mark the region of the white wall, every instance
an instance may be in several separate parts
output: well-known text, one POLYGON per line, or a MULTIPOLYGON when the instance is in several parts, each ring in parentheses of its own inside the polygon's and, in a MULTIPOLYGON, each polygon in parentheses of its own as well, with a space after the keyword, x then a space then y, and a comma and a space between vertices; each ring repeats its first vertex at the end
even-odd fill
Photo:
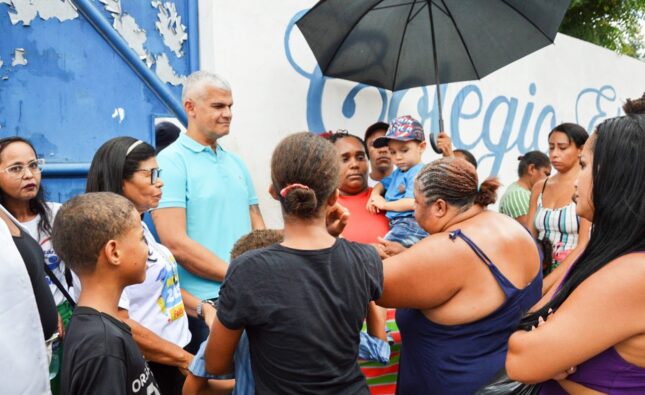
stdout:
MULTIPOLYGON (((281 138, 292 132, 317 129, 322 125, 326 130, 345 129, 359 135, 384 112, 384 117, 410 114, 424 121, 427 131, 436 118, 434 110, 435 87, 413 89, 394 97, 388 92, 384 103, 377 88, 364 89, 356 96, 354 113, 343 112, 343 103, 356 83, 334 79, 323 80, 313 75, 317 63, 297 27, 286 32, 295 14, 312 6, 316 1, 288 0, 273 1, 259 0, 232 1, 218 0, 200 0, 200 51, 202 68, 219 73, 232 83, 235 106, 231 135, 222 140, 222 145, 241 155, 250 168, 267 224, 272 227, 281 227, 279 207, 267 194, 270 177, 269 163, 272 149, 281 138), (425 95, 427 105, 418 105, 425 95)), ((446 85, 443 114, 446 126, 458 148, 466 144, 480 161, 479 174, 481 179, 492 174, 499 176, 506 186, 515 180, 518 154, 533 149, 548 150, 547 135, 553 126, 563 122, 577 122, 590 131, 600 120, 622 113, 620 108, 626 98, 640 97, 645 89, 645 63, 564 35, 558 35, 555 44, 519 60, 478 81, 446 85)), ((426 162, 438 157, 430 148, 423 157, 426 162)))

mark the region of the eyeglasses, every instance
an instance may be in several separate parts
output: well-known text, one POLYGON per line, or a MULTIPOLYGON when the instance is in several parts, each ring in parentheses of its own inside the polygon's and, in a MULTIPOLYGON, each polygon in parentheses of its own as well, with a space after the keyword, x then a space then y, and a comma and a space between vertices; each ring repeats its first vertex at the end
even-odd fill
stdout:
POLYGON ((10 166, 0 171, 6 173, 18 179, 22 178, 25 174, 25 172, 28 168, 32 175, 36 174, 41 172, 43 167, 45 163, 45 159, 38 159, 28 163, 25 165, 21 164, 17 164, 10 166))
POLYGON ((139 169, 134 171, 137 172, 149 172, 150 174, 150 183, 153 185, 158 181, 161 173, 161 169, 159 168, 152 168, 148 169, 139 169))

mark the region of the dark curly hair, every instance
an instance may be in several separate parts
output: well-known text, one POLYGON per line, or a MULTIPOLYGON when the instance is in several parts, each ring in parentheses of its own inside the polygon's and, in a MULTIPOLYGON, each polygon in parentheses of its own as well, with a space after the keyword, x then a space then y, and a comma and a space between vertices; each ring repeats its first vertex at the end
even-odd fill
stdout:
POLYGON ((238 239, 234 245, 230 255, 231 261, 248 251, 261 248, 267 247, 277 243, 281 243, 284 239, 284 235, 282 230, 268 229, 257 229, 259 230, 254 230, 238 239))

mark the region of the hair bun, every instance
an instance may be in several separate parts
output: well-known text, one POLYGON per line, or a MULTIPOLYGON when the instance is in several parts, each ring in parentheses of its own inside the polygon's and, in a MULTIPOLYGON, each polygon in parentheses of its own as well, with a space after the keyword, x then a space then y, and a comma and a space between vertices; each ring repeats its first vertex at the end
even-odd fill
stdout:
POLYGON ((501 184, 498 178, 491 177, 487 179, 480 185, 479 189, 475 198, 475 203, 483 207, 486 207, 491 204, 495 203, 497 196, 496 190, 501 186, 501 184))
POLYGON ((631 100, 633 99, 627 99, 625 104, 622 107, 625 114, 630 115, 645 114, 645 92, 642 97, 637 99, 631 100))
POLYGON ((290 213, 302 218, 312 217, 316 213, 318 204, 315 191, 309 188, 300 188, 293 188, 287 191, 284 197, 284 201, 285 209, 290 213))

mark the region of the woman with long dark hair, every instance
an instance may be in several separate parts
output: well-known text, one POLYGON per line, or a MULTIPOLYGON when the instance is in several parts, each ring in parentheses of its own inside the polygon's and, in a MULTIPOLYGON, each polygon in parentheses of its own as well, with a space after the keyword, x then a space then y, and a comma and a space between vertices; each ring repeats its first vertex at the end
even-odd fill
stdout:
MULTIPOLYGON (((145 282, 126 287, 119 303, 119 314, 132 329, 134 339, 147 359, 162 393, 181 393, 184 378, 180 370, 186 371, 194 356, 183 349, 191 339, 183 297, 186 301, 186 305, 195 306, 199 304, 199 300, 181 290, 177 270, 177 264, 173 256, 166 247, 156 242, 146 224, 142 221, 146 241, 149 247, 145 282)), ((157 162, 155 149, 151 145, 131 137, 116 137, 104 143, 95 154, 88 174, 86 192, 111 192, 119 194, 130 200, 141 215, 158 205, 161 197, 163 184, 157 162)))
POLYGON ((545 293, 550 288, 555 280, 559 279, 584 248, 589 236, 590 222, 576 215, 576 205, 572 198, 574 191, 574 183, 580 169, 578 158, 588 137, 588 133, 579 125, 571 123, 564 123, 555 127, 549 134, 549 156, 552 166, 557 170, 556 174, 536 183, 532 188, 527 225, 533 236, 540 240, 548 240, 552 248, 552 266, 545 269, 545 274, 550 273, 560 265, 564 266, 559 271, 545 280, 545 293))
POLYGON ((506 364, 508 374, 511 378, 528 383, 543 382, 557 376, 562 379, 562 371, 571 374, 559 382, 549 381, 542 385, 541 394, 561 394, 578 390, 592 390, 610 394, 645 394, 645 198, 645 115, 628 115, 607 120, 600 124, 586 145, 580 158, 581 171, 577 180, 577 214, 593 224, 589 242, 560 285, 546 295, 531 314, 522 321, 522 328, 531 331, 519 331, 511 336, 506 364))

